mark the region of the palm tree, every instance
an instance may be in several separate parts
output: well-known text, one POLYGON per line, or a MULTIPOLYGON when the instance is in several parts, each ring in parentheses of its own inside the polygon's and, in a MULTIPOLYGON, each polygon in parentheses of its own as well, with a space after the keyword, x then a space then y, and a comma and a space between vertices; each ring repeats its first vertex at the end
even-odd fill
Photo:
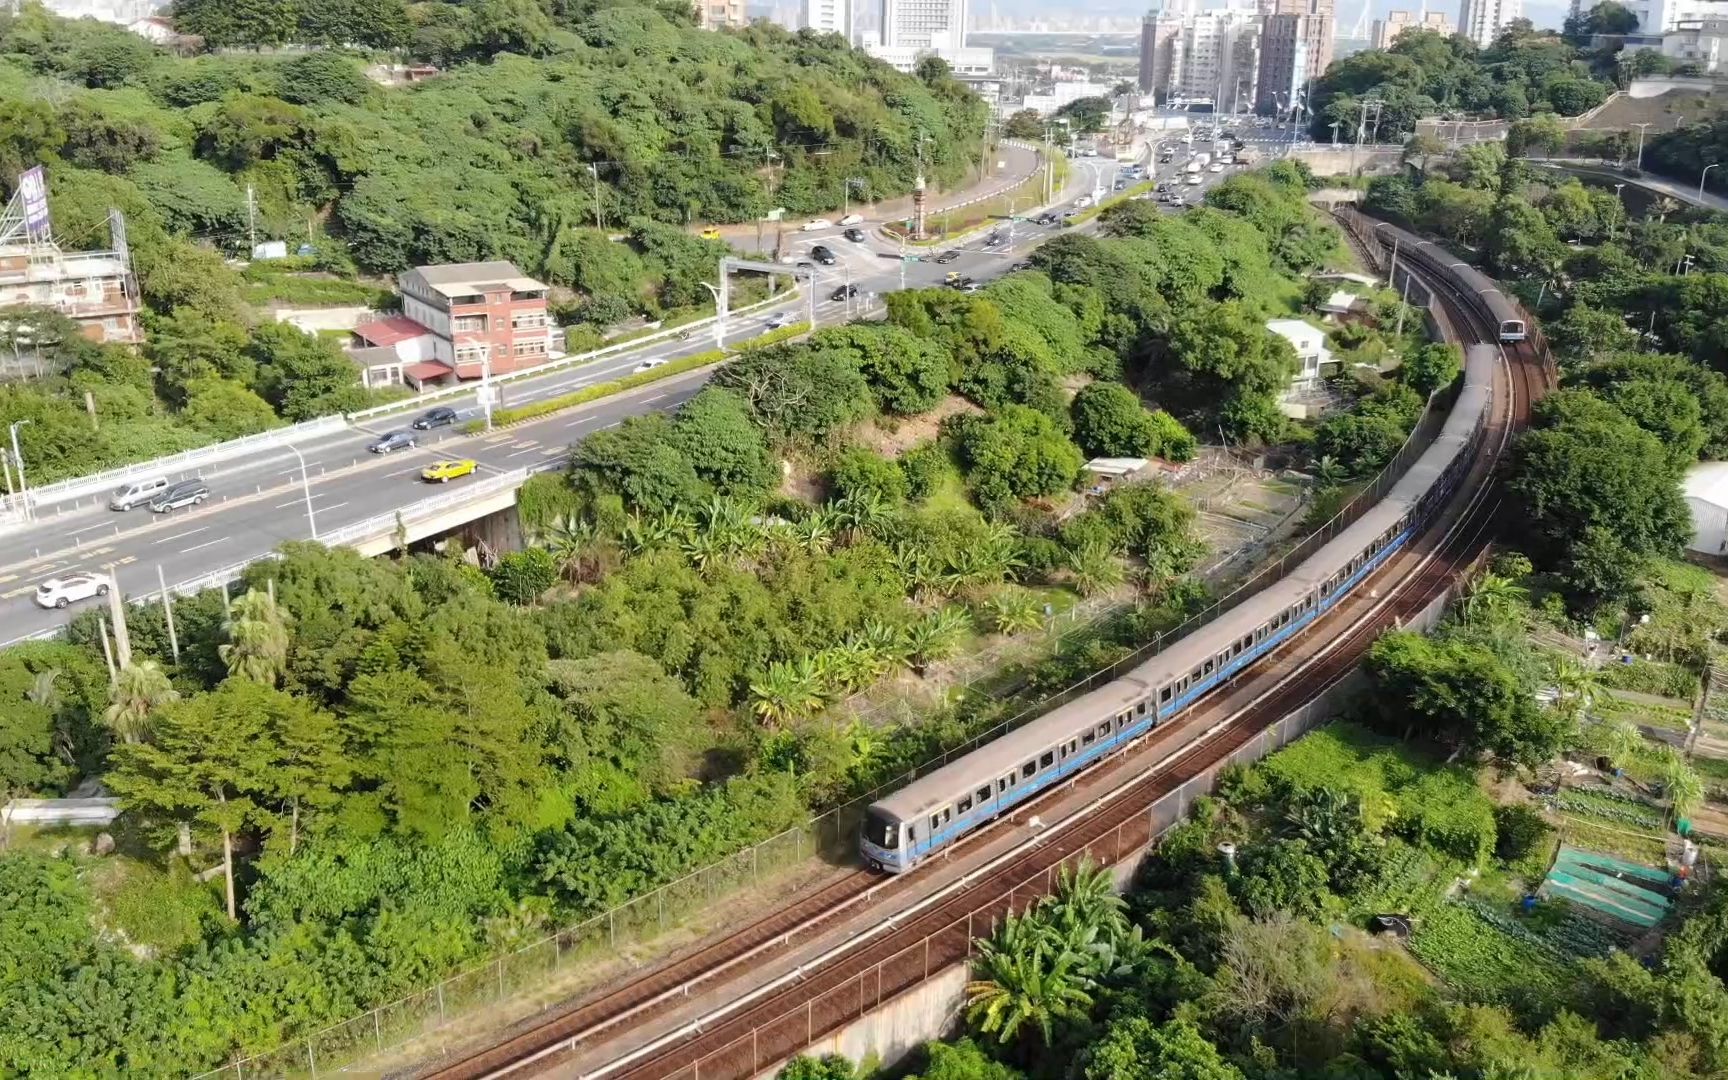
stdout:
POLYGON ((157 663, 152 660, 143 660, 122 667, 111 690, 110 703, 103 713, 103 720, 113 733, 128 743, 141 743, 148 737, 150 714, 159 706, 178 699, 179 695, 157 663))
POLYGON ((1557 657, 1552 666, 1551 675, 1556 692, 1555 708, 1568 717, 1574 725, 1584 718, 1599 688, 1599 681, 1595 671, 1571 657, 1557 657))
POLYGON ((796 544, 809 554, 817 554, 830 548, 834 541, 834 532, 828 515, 821 512, 812 512, 799 521, 791 525, 790 530, 796 544))
POLYGON ((965 610, 957 606, 946 605, 907 626, 902 632, 903 647, 915 673, 922 677, 930 664, 951 655, 958 647, 970 625, 970 619, 965 610))
POLYGON ((681 548, 686 558, 700 571, 705 571, 715 568, 724 561, 728 553, 725 536, 712 530, 702 529, 689 535, 682 540, 681 548))
POLYGON ((1083 1015, 1093 1003, 1091 980, 1083 973, 1084 957, 1055 935, 1035 915, 1009 916, 995 935, 978 943, 975 978, 966 987, 968 1020, 983 1034, 994 1035, 1005 1044, 1026 1030, 1036 1030, 1048 1047, 1056 1022, 1083 1015))
POLYGON ((810 656, 803 656, 792 662, 773 661, 755 682, 749 684, 753 711, 770 727, 783 727, 814 715, 826 704, 826 696, 823 691, 826 675, 810 656))
POLYGON ((1316 484, 1323 489, 1337 487, 1349 476, 1348 470, 1333 455, 1324 455, 1314 462, 1313 472, 1316 484))
POLYGON ((539 540, 553 558, 561 576, 573 580, 579 576, 579 568, 584 564, 584 557, 595 544, 598 534, 594 524, 582 519, 575 514, 569 514, 554 521, 539 540))
POLYGON ((829 510, 836 525, 846 532, 848 542, 854 542, 882 527, 892 516, 881 498, 872 492, 857 492, 829 504, 829 510))
POLYGON ((279 607, 272 592, 249 589, 246 593, 231 603, 222 628, 229 642, 219 646, 218 651, 230 674, 274 688, 285 673, 290 640, 287 615, 279 607))
POLYGON ((1110 870, 1084 856, 1077 864, 1065 864, 1059 872, 1054 892, 1042 905, 1052 924, 1072 942, 1076 935, 1089 928, 1100 929, 1111 936, 1126 932, 1128 925, 1125 902, 1117 892, 1110 870))
POLYGON ((1010 635, 1037 629, 1043 624, 1043 611, 1036 594, 1017 588, 1005 587, 992 596, 988 604, 993 629, 998 633, 1010 635))
POLYGON ((1075 587, 1083 596, 1091 596, 1114 588, 1122 584, 1126 576, 1125 568, 1108 545, 1094 540, 1085 544, 1069 553, 1069 567, 1075 587))
POLYGON ((1517 583, 1489 570, 1474 582, 1465 598, 1462 606, 1466 622, 1481 618, 1491 621, 1515 614, 1518 608, 1527 603, 1528 591, 1517 583))

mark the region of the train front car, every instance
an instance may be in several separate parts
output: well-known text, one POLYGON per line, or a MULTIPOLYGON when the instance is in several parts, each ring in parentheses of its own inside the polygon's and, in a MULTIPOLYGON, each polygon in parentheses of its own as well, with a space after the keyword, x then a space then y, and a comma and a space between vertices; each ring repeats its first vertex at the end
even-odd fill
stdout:
POLYGON ((867 811, 861 828, 860 849, 865 864, 877 870, 892 873, 900 873, 911 867, 903 849, 902 844, 906 832, 905 825, 889 811, 873 804, 867 811))

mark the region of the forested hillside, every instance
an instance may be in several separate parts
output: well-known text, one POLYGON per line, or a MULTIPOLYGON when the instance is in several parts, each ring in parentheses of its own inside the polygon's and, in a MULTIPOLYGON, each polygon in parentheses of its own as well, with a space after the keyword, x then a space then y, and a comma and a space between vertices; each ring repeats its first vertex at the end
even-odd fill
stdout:
MULTIPOLYGON (((1193 457, 1192 425, 1266 443, 1298 434, 1276 408, 1294 357, 1263 320, 1303 310, 1297 275, 1335 254, 1337 236, 1306 208, 1307 174, 1284 164, 1219 186, 1209 207, 1170 217, 1130 202, 1106 215, 1107 237, 1067 234, 1040 247, 1030 267, 970 294, 938 288, 893 294, 886 321, 823 329, 802 342, 746 351, 673 415, 638 416, 581 443, 569 474, 543 474, 521 494, 532 546, 486 564, 455 549, 372 560, 303 543, 252 567, 230 601, 213 591, 177 603, 174 639, 158 603, 132 609, 130 661, 109 684, 97 611, 76 618, 66 639, 0 653, 0 781, 9 793, 62 793, 81 777, 99 777, 122 801, 117 854, 104 860, 60 836, 15 834, 0 876, 14 902, 0 917, 0 997, 10 1018, 0 1069, 57 1075, 211 1067, 342 1019, 663 884, 894 778, 1177 624, 1209 595, 1189 574, 1205 551, 1186 500, 1157 484, 1082 493, 1080 466, 1088 453, 1193 457), (1015 641, 1039 660, 984 694, 914 694, 904 722, 848 720, 847 699, 886 680, 941 687, 944 662, 1015 641), (1047 655, 1051 612, 1108 600, 1112 614, 1047 655)), ((1312 436, 1330 454, 1332 482, 1380 464, 1456 357, 1445 350, 1371 392, 1312 436)), ((1365 327, 1352 347, 1405 351, 1412 341, 1365 327)))
MULTIPOLYGON (((34 6, 0 19, 0 196, 30 164, 46 165, 55 231, 70 248, 106 243, 108 207, 123 210, 147 311, 142 358, 83 344, 49 319, 14 322, 4 335, 39 355, 48 377, 0 388, 0 413, 32 422, 20 434, 39 483, 367 404, 351 363, 329 343, 269 323, 268 304, 380 304, 381 276, 423 263, 506 258, 559 288, 558 314, 603 329, 630 318, 701 306, 723 244, 699 239, 690 222, 750 220, 779 205, 796 214, 840 206, 847 178, 864 181, 853 197, 885 198, 908 191, 921 166, 935 184, 958 181, 978 158, 984 106, 937 67, 926 81, 900 74, 837 41, 758 27, 736 35, 698 32, 685 15, 635 3, 600 8, 524 3, 387 7, 420 37, 448 43, 445 73, 419 86, 385 89, 361 74, 369 56, 332 51, 174 56, 115 26, 53 18, 34 6), (312 255, 238 269, 223 257, 244 253, 250 233, 246 188, 255 191, 257 237, 312 245, 312 255), (94 395, 98 424, 84 414, 84 393, 94 395)), ((223 16, 283 14, 281 5, 212 5, 223 16)), ((373 36, 324 23, 332 41, 373 36)), ((308 20, 324 8, 296 8, 308 20)))

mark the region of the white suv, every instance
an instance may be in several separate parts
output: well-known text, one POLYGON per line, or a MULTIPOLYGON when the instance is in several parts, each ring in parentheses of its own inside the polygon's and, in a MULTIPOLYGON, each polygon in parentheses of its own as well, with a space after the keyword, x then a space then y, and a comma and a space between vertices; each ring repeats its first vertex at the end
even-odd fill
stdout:
POLYGON ((35 597, 37 604, 45 608, 65 608, 72 602, 106 595, 112 587, 112 580, 105 575, 93 572, 74 572, 58 578, 52 578, 39 584, 35 597))

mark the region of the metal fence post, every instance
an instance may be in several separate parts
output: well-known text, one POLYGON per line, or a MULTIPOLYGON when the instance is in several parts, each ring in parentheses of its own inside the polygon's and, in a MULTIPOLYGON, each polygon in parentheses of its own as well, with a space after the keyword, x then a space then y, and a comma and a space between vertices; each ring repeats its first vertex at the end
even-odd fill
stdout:
POLYGON ((314 1078, 318 1075, 312 1042, 308 1037, 306 1045, 310 1073, 314 1078))
POLYGON ((504 984, 504 968, 501 957, 496 963, 498 971, 498 977, 497 981, 498 989, 498 997, 501 1001, 505 995, 504 984))
POLYGON ((443 983, 441 980, 436 986, 440 1023, 445 1022, 445 1008, 443 988, 443 983))
POLYGON ((375 1034, 378 1053, 382 1053, 383 1045, 382 1045, 381 1022, 380 1010, 374 1009, 373 1013, 375 1025, 375 1034))
POLYGON ((607 914, 609 929, 609 940, 610 946, 615 952, 617 949, 615 915, 615 909, 609 909, 607 914))

